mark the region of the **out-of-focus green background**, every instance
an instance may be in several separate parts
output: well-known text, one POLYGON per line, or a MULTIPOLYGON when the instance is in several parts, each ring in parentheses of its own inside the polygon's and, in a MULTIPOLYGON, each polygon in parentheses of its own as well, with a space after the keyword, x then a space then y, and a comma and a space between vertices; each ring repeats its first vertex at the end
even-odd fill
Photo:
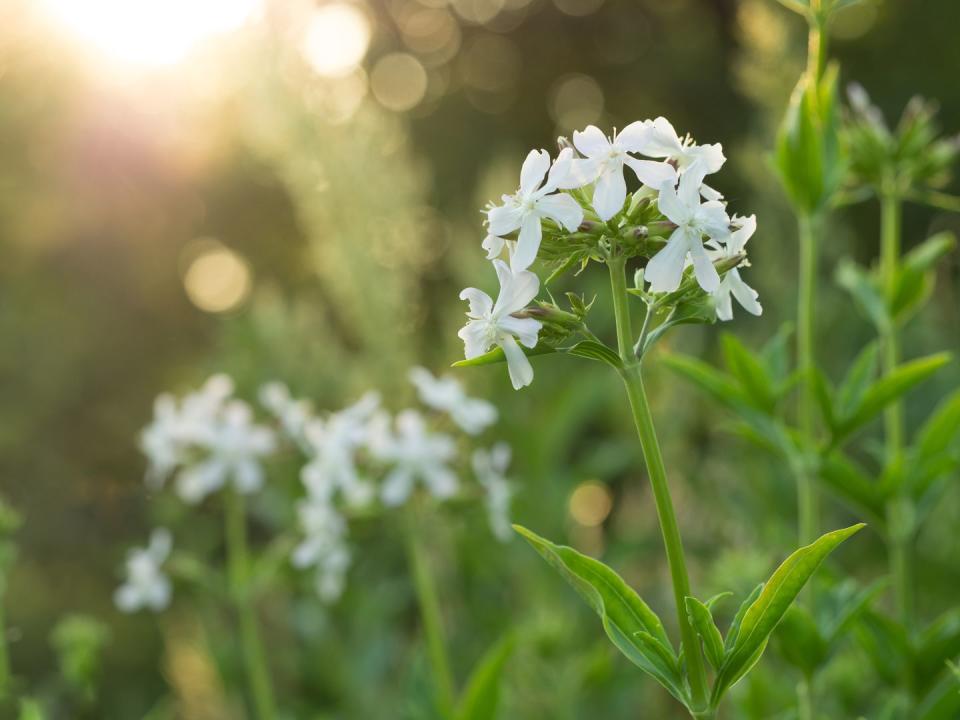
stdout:
MULTIPOLYGON (((802 63, 805 27, 773 0, 374 0, 350 5, 279 0, 254 4, 242 27, 214 1, 164 25, 102 0, 7 0, 0 8, 0 492, 25 518, 6 604, 12 665, 24 684, 42 689, 56 672, 50 630, 65 613, 86 612, 111 626, 99 701, 85 711, 90 718, 140 718, 173 686, 183 718, 225 717, 216 673, 198 647, 193 615, 123 617, 110 602, 126 545, 142 542, 152 521, 136 439, 158 392, 195 385, 213 371, 229 371, 247 394, 274 377, 332 409, 375 386, 396 402, 409 399, 405 369, 416 362, 438 370, 460 357, 461 287, 494 284, 480 249, 482 204, 514 189, 523 154, 591 122, 606 128, 661 114, 702 142, 722 142, 729 162, 716 183, 739 213, 758 213, 749 281, 762 293, 764 318, 739 317, 730 328, 755 347, 793 316, 796 246, 792 222, 766 158, 776 124, 802 63)), ((500 367, 461 371, 473 392, 494 399, 506 420, 497 431, 515 446, 516 520, 606 558, 669 617, 670 600, 655 516, 617 380, 594 365, 560 357, 538 360, 534 386, 515 394, 500 367), (612 508, 571 506, 572 491, 587 480, 607 486, 612 508)), ((513 542, 506 551, 442 526, 438 534, 455 539, 439 557, 455 664, 462 672, 495 637, 514 625, 527 629, 504 696, 506 718, 613 718, 672 717, 673 706, 606 644, 593 617, 529 549, 513 542)), ((327 614, 280 600, 264 610, 280 692, 298 717, 400 718, 423 673, 405 662, 416 643, 416 614, 387 528, 364 527, 346 599, 327 614)), ((653 363, 650 382, 696 584, 703 595, 751 587, 793 545, 793 491, 782 467, 724 433, 727 415, 653 363)), ((887 0, 859 5, 838 18, 831 41, 845 81, 858 80, 892 118, 915 93, 939 99, 945 129, 959 130, 960 6, 953 0, 887 0)), ((843 368, 871 331, 830 279, 832 265, 845 254, 867 263, 877 252, 877 208, 871 203, 837 214, 824 241, 824 278, 818 318, 826 367, 843 368)), ((940 522, 921 536, 920 611, 931 614, 956 599, 958 492, 945 499, 940 522)), ((956 255, 942 266, 935 300, 904 341, 907 356, 960 345, 956 255)), ((908 246, 938 229, 960 230, 958 218, 910 207, 905 217, 908 246)), ((868 537, 845 555, 849 571, 866 579, 883 573, 877 539, 868 537)), ((750 699, 761 718, 776 714, 777 663, 773 660, 750 699)), ((715 359, 717 329, 675 332, 672 345, 715 359)), ((907 412, 922 412, 960 376, 954 366, 913 397, 907 412)), ((588 273, 576 283, 599 294, 599 317, 607 300, 602 282, 588 273)), ((824 524, 850 520, 834 507, 824 524)))

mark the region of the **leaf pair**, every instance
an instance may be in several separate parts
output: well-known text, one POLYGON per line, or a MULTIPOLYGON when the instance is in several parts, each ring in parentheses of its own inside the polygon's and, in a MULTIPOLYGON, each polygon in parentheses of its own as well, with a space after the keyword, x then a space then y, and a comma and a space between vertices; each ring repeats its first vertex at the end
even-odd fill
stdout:
MULTIPOLYGON (((705 709, 693 707, 683 663, 674 650, 659 618, 626 582, 609 567, 566 546, 559 546, 520 526, 515 526, 516 530, 569 582, 600 617, 605 631, 616 647, 636 665, 653 677, 694 714, 705 709)), ((724 639, 713 620, 711 607, 716 599, 703 603, 692 597, 686 598, 686 610, 701 641, 708 660, 716 671, 709 707, 715 709, 728 689, 748 673, 763 653, 771 634, 803 587, 826 556, 841 543, 862 528, 863 524, 826 534, 809 546, 801 548, 788 557, 765 584, 758 586, 740 607, 724 639)))

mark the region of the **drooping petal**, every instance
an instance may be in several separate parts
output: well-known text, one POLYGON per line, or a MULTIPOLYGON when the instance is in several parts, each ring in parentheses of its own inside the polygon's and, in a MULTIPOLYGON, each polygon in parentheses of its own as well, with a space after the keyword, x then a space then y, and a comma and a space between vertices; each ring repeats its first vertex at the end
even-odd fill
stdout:
POLYGON ((704 200, 711 201, 722 201, 724 196, 718 191, 705 183, 702 183, 700 189, 701 196, 704 200))
POLYGON ((718 291, 713 294, 717 318, 722 321, 729 321, 733 319, 732 301, 729 283, 729 275, 724 278, 718 291))
POLYGON ((649 123, 641 121, 634 121, 621 130, 615 137, 614 144, 622 150, 628 152, 641 152, 648 142, 652 133, 652 128, 649 123))
POLYGON ((590 125, 583 131, 574 131, 573 136, 573 141, 574 145, 581 154, 589 158, 599 156, 608 152, 610 147, 610 142, 601 130, 595 126, 590 125))
POLYGON ((529 213, 524 219, 520 231, 516 248, 511 258, 511 266, 517 271, 526 270, 536 259, 542 237, 541 218, 537 213, 529 213))
POLYGON ((600 160, 595 158, 575 158, 570 161, 566 177, 560 181, 557 187, 560 189, 576 189, 593 182, 597 177, 600 171, 602 164, 600 160))
POLYGON ((706 292, 711 293, 715 292, 720 286, 720 277, 715 267, 709 257, 699 238, 691 238, 688 239, 689 245, 689 251, 693 264, 695 276, 699 284, 706 292))
POLYGON ((690 209, 682 203, 675 188, 671 186, 661 187, 658 199, 658 208, 663 215, 672 222, 678 225, 684 225, 690 220, 692 214, 690 209))
POLYGON ((487 235, 482 242, 482 247, 487 253, 486 257, 488 260, 492 260, 501 256, 505 246, 506 241, 502 238, 492 234, 487 234, 487 235))
POLYGON ((675 186, 677 178, 677 173, 673 166, 668 163, 637 159, 627 156, 624 161, 634 172, 643 184, 655 189, 659 189, 665 186, 675 186))
POLYGON ((595 185, 592 203, 598 215, 602 220, 607 221, 622 210, 626 197, 626 186, 621 166, 606 169, 598 178, 595 185))
POLYGON ((575 231, 583 221, 583 210, 574 198, 565 193, 558 193, 541 198, 536 204, 536 211, 540 214, 554 220, 571 232, 575 231))
POLYGON ((678 228, 671 236, 666 246, 659 251, 649 262, 644 271, 644 279, 650 283, 651 292, 671 292, 679 287, 683 272, 689 246, 687 231, 683 228, 678 228))
POLYGON ((507 316, 498 322, 498 327, 504 332, 516 336, 520 343, 528 348, 532 348, 536 346, 538 338, 538 333, 542 326, 540 322, 532 318, 518 318, 511 316, 507 316))
POLYGON ((489 350, 492 344, 492 340, 488 332, 489 325, 487 320, 472 320, 465 326, 458 331, 458 336, 464 343, 465 357, 468 361, 483 354, 489 350))
POLYGON ((471 318, 476 319, 489 316, 493 307, 493 301, 488 294, 476 288, 471 287, 462 290, 459 296, 460 300, 467 300, 469 303, 469 310, 467 314, 471 318))
POLYGON ((758 300, 759 296, 757 292, 743 281, 737 269, 735 268, 726 273, 729 281, 732 294, 746 311, 756 316, 762 315, 762 307, 758 300))
POLYGON ((517 390, 529 385, 533 379, 533 369, 528 358, 512 336, 508 335, 503 338, 501 345, 506 357, 509 374, 513 388, 517 390))
POLYGON ((534 149, 529 152, 522 166, 520 182, 520 190, 522 195, 528 195, 535 191, 540 185, 550 166, 550 158, 549 153, 545 150, 538 150, 534 149))
POLYGON ((492 207, 487 212, 488 230, 490 234, 500 236, 506 235, 518 229, 521 225, 525 212, 522 208, 512 202, 504 205, 492 207))

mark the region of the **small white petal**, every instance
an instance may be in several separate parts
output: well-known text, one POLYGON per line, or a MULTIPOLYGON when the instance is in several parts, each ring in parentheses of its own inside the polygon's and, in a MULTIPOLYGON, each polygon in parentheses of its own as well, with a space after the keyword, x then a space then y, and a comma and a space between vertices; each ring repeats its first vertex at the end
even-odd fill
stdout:
POLYGON ((715 292, 720 286, 720 277, 716 269, 699 239, 691 239, 690 242, 689 252, 693 263, 695 276, 699 284, 706 292, 711 293, 715 292))
POLYGON ((516 318, 511 316, 507 316, 500 321, 498 325, 504 331, 512 335, 516 336, 520 343, 528 348, 532 348, 536 346, 539 332, 542 326, 540 322, 532 318, 516 318))
POLYGON ((650 283, 651 292, 671 292, 677 289, 680 284, 688 251, 689 245, 687 232, 682 228, 678 228, 671 236, 666 246, 659 251, 649 262, 644 271, 644 280, 650 283))
POLYGON ((510 379, 514 389, 518 390, 531 384, 534 375, 532 366, 527 357, 513 337, 508 335, 504 337, 501 345, 506 357, 510 379))
POLYGON ((571 232, 575 231, 583 221, 583 210, 574 198, 564 192, 544 197, 537 201, 536 206, 537 212, 555 221, 571 232))
POLYGON ((622 210, 626 197, 626 187, 621 166, 608 169, 600 175, 596 182, 592 202, 594 208, 601 219, 607 221, 622 210))
POLYGON ((529 152, 522 166, 520 182, 520 190, 522 194, 527 195, 535 191, 540 185, 550 166, 550 157, 546 150, 538 150, 534 149, 529 152))
POLYGON ((542 237, 541 219, 538 215, 530 213, 523 220, 516 248, 511 258, 511 266, 517 271, 526 270, 536 259, 542 237))
POLYGON ((628 156, 624 161, 634 172, 643 184, 654 189, 659 189, 665 186, 673 187, 676 183, 677 177, 676 171, 670 163, 636 159, 628 156))
POLYGON ((490 208, 487 212, 488 229, 491 234, 499 236, 506 235, 518 229, 521 225, 525 213, 522 208, 514 204, 508 204, 490 208))
POLYGON ((652 129, 650 125, 642 121, 634 121, 621 130, 617 135, 615 139, 615 143, 619 148, 628 152, 641 152, 648 142, 652 133, 652 129))
POLYGON ((574 145, 580 153, 587 157, 592 157, 602 155, 608 152, 610 148, 610 142, 600 129, 590 124, 583 132, 575 131, 573 134, 573 141, 574 145))
POLYGON ((488 294, 476 288, 467 288, 460 292, 459 299, 469 301, 469 309, 468 316, 475 319, 484 317, 489 315, 493 307, 493 300, 488 294))

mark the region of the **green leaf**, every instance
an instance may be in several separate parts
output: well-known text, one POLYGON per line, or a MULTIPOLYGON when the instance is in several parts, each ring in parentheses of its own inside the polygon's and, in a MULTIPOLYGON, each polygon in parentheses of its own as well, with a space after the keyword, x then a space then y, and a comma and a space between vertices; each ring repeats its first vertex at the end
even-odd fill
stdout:
POLYGON ((686 610, 691 623, 703 642, 703 646, 707 659, 715 669, 719 669, 723 660, 724 652, 722 635, 716 625, 709 607, 695 598, 689 596, 685 598, 686 610))
POLYGON ((677 659, 660 619, 622 578, 608 566, 569 547, 557 545, 518 525, 513 528, 529 542, 546 561, 558 571, 600 617, 605 631, 612 642, 627 658, 658 681, 676 698, 689 707, 689 700, 677 659))
POLYGON ((837 414, 842 418, 847 418, 853 415, 859 407, 870 384, 876 376, 878 367, 878 345, 870 342, 861 352, 855 360, 839 388, 835 405, 837 414))
MULTIPOLYGON (((500 363, 506 361, 505 354, 499 346, 484 354, 471 359, 465 359, 452 363, 452 367, 470 367, 487 365, 500 363)), ((531 349, 520 346, 526 355, 530 357, 558 352, 556 348, 538 344, 535 348, 531 349)))
POLYGON ((18 720, 45 720, 46 715, 41 705, 36 700, 29 698, 25 698, 20 701, 18 715, 18 720))
POLYGON ((719 602, 728 597, 732 597, 733 593, 729 591, 725 591, 717 594, 708 599, 704 604, 711 611, 719 602))
POLYGON ((592 341, 582 341, 568 348, 561 348, 562 351, 575 356, 603 362, 618 370, 623 368, 622 362, 617 352, 612 349, 603 343, 592 341))
POLYGON ((888 405, 899 398, 915 386, 928 378, 951 360, 949 353, 939 353, 927 357, 904 363, 876 382, 867 390, 857 411, 838 424, 835 433, 834 444, 838 443, 873 419, 888 405))
POLYGON ((874 521, 880 524, 885 522, 886 503, 887 495, 879 485, 871 480, 859 466, 839 451, 835 451, 821 459, 818 476, 822 483, 837 496, 848 503, 856 511, 869 514, 874 521))
POLYGON ((890 314, 900 322, 904 320, 916 310, 923 305, 933 290, 934 278, 932 270, 935 263, 955 247, 957 241, 951 232, 941 232, 929 238, 906 254, 900 266, 893 295, 890 299, 890 314))
POLYGON ((910 720, 956 720, 960 715, 960 687, 958 678, 945 676, 933 687, 929 691, 919 704, 915 711, 910 715, 910 720))
POLYGON ((743 615, 733 647, 728 651, 714 684, 712 702, 714 706, 728 689, 746 674, 762 653, 769 637, 803 587, 826 556, 845 540, 860 530, 864 525, 858 524, 847 528, 827 533, 811 544, 797 550, 784 561, 765 584, 760 594, 743 615))
POLYGON ((809 381, 811 384, 814 397, 824 422, 828 429, 834 433, 838 424, 837 415, 833 405, 834 390, 825 374, 817 367, 810 368, 809 381))
POLYGON ((960 608, 953 608, 945 613, 923 631, 917 641, 914 665, 915 683, 920 690, 926 692, 947 669, 946 662, 960 656, 960 608))
POLYGON ((960 390, 956 390, 938 405, 935 411, 918 431, 914 443, 916 459, 922 462, 938 457, 948 451, 954 444, 957 436, 960 431, 960 390))
POLYGON ((893 619, 867 608, 861 615, 859 622, 855 626, 859 641, 880 676, 885 682, 895 685, 902 681, 906 667, 912 657, 912 650, 908 634, 904 627, 893 619))
POLYGON ((710 365, 693 357, 679 354, 671 354, 661 357, 660 361, 670 369, 686 378, 703 390, 725 405, 734 409, 748 405, 747 399, 741 389, 725 374, 717 370, 710 365))
POLYGON ((507 635, 489 649, 476 665, 467 682, 455 714, 455 720, 492 720, 496 717, 504 668, 515 647, 515 641, 513 635, 507 635))
POLYGON ((870 606, 887 587, 889 583, 887 578, 881 578, 864 587, 859 587, 857 583, 851 580, 841 583, 828 597, 833 605, 828 616, 820 620, 821 630, 826 641, 831 647, 835 647, 853 624, 870 606))
POLYGON ((746 598, 738 609, 728 631, 725 641, 725 654, 731 651, 739 636, 740 628, 744 617, 747 611, 750 607, 759 597, 765 584, 759 583, 754 589, 746 598))
POLYGON ((893 324, 883 295, 878 285, 867 270, 863 269, 850 259, 842 259, 838 265, 835 275, 836 282, 852 296, 859 309, 871 322, 879 334, 888 334, 893 324))
POLYGON ((724 333, 721 338, 726 364, 731 374, 737 378, 754 406, 765 412, 770 413, 775 409, 777 398, 774 392, 771 382, 761 361, 756 357, 731 333, 724 333))
POLYGON ((784 615, 776 630, 779 650, 785 659, 803 673, 805 677, 811 678, 820 666, 826 661, 828 652, 827 642, 821 633, 814 618, 807 608, 799 605, 791 605, 784 615))

